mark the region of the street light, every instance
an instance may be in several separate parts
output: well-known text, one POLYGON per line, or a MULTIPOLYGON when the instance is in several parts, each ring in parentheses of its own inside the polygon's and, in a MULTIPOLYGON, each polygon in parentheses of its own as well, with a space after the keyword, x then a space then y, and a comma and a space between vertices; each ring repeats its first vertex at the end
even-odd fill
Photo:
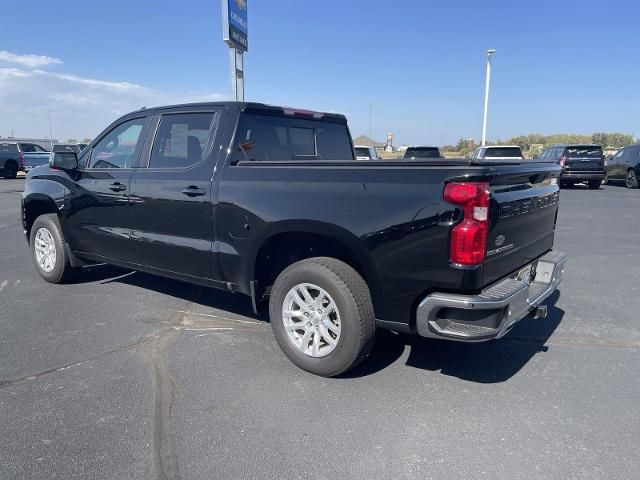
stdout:
POLYGON ((491 70, 491 58, 496 53, 495 49, 488 49, 487 52, 486 79, 485 86, 484 109, 483 126, 482 137, 482 141, 481 145, 485 146, 486 142, 487 120, 488 105, 489 95, 490 82, 491 70))

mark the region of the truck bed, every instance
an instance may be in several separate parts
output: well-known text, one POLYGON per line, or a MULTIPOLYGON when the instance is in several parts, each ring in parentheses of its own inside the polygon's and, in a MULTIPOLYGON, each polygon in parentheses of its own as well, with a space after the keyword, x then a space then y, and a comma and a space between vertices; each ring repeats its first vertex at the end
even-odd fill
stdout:
MULTIPOLYGON (((221 224, 233 222, 235 218, 246 218, 257 243, 272 234, 274 224, 283 229, 324 232, 354 245, 354 249, 361 250, 362 261, 374 280, 370 284, 381 291, 373 293, 377 315, 380 319, 410 324, 416 299, 434 290, 467 293, 477 292, 546 253, 552 246, 557 205, 559 167, 554 164, 530 161, 511 163, 464 159, 357 161, 241 161, 224 172, 220 180, 221 224), (487 251, 498 249, 496 241, 509 248, 492 252, 482 265, 470 268, 452 265, 449 259, 450 233, 452 226, 460 222, 461 211, 458 207, 443 201, 443 188, 448 181, 489 181, 492 195, 487 251), (546 208, 537 208, 539 201, 546 202, 546 208), (535 203, 535 212, 529 205, 535 203)), ((232 241, 229 250, 236 253, 222 256, 222 269, 226 272, 239 271, 245 257, 252 255, 244 241, 232 241)))

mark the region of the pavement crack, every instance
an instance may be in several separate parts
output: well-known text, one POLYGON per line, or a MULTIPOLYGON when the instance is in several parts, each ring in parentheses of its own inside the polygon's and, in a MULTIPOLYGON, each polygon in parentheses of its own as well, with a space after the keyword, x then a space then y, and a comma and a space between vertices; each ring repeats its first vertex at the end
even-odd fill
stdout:
POLYGON ((179 474, 174 434, 172 428, 171 412, 174 398, 174 384, 170 372, 168 362, 168 349, 180 332, 176 329, 165 329, 152 341, 142 346, 141 351, 151 371, 153 386, 153 412, 152 421, 154 477, 160 480, 176 480, 180 478, 179 474))
POLYGON ((33 380, 58 372, 80 366, 115 353, 121 352, 136 348, 153 339, 153 335, 152 337, 145 337, 137 341, 117 348, 92 355, 78 362, 66 364, 61 366, 51 368, 35 373, 11 379, 0 380, 0 389, 21 382, 33 380))

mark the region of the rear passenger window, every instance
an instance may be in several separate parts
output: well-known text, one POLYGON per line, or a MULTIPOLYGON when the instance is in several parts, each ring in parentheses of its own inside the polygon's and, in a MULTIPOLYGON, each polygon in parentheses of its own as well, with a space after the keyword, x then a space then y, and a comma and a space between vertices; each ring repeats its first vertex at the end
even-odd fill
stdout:
POLYGON ((216 113, 189 113, 164 115, 161 120, 153 147, 149 164, 149 168, 185 168, 198 164, 204 159, 215 114, 216 113))
POLYGON ((349 134, 346 125, 328 122, 288 118, 275 116, 243 114, 238 131, 233 161, 276 161, 299 160, 353 160, 354 156, 349 134))
POLYGON ((20 147, 23 153, 32 153, 36 151, 33 144, 20 144, 20 147))

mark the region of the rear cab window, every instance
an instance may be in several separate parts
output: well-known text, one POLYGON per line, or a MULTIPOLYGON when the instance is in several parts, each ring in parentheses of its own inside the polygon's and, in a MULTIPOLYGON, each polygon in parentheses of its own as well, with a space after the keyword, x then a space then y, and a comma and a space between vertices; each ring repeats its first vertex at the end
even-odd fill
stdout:
POLYGON ((484 154, 484 158, 524 158, 521 149, 518 147, 498 147, 496 148, 487 148, 484 154))
POLYGON ((404 158, 409 159, 422 159, 437 158, 441 158, 440 150, 436 147, 409 147, 405 152, 404 158))
POLYGON ((343 124, 319 120, 314 120, 248 113, 243 113, 240 118, 232 160, 234 164, 240 161, 287 161, 310 160, 329 160, 336 161, 354 160, 353 150, 347 126, 343 124))

